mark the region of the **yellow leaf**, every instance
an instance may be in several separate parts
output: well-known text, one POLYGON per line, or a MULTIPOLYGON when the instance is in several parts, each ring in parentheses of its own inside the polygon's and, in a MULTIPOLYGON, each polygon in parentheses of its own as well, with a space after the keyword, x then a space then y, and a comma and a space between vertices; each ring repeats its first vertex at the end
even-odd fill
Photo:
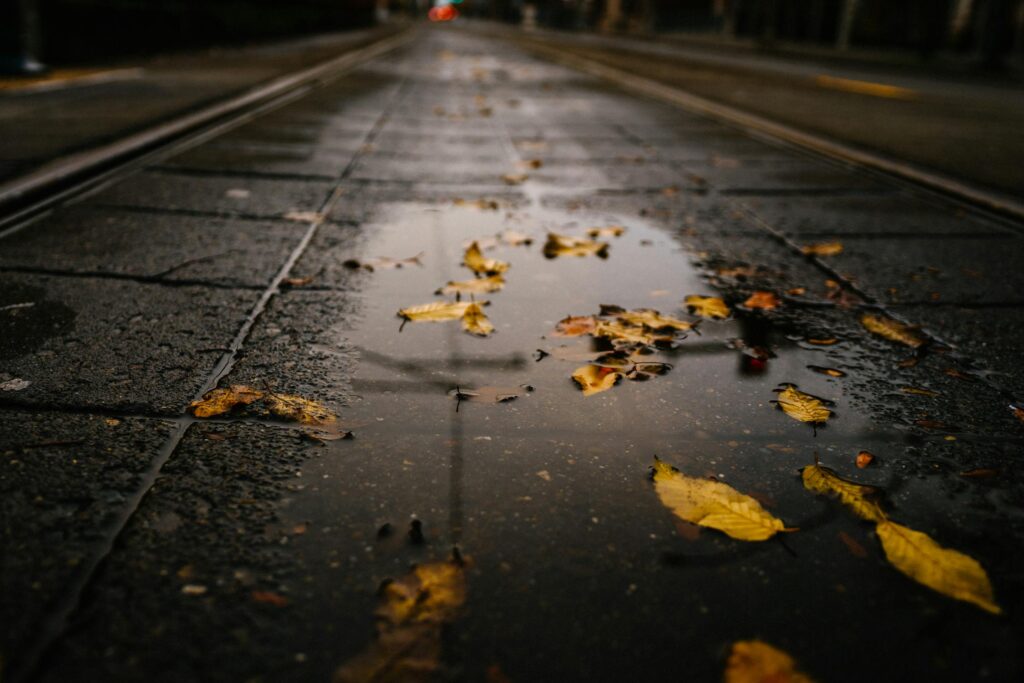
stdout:
POLYGON ((653 467, 653 479, 656 491, 662 503, 683 520, 702 526, 717 529, 738 540, 757 541, 765 540, 786 529, 783 522, 764 510, 758 501, 721 482, 687 476, 656 458, 653 467))
POLYGON ((592 334, 597 323, 595 316, 569 316, 558 322, 551 336, 564 337, 574 337, 588 334, 592 334))
POLYGON ((572 378, 582 390, 584 396, 588 396, 605 391, 613 387, 621 378, 622 374, 616 370, 611 368, 593 365, 586 365, 576 369, 572 374, 572 378))
POLYGON ((751 309, 772 310, 779 307, 781 303, 779 299, 774 293, 767 291, 754 291, 742 306, 751 309))
POLYGON ((619 320, 632 325, 642 325, 655 330, 670 328, 680 330, 690 330, 694 327, 693 323, 660 314, 656 309, 637 309, 633 310, 616 311, 613 315, 619 320))
POLYGON ((730 315, 730 311, 728 307, 722 299, 717 297, 709 297, 694 295, 688 295, 684 301, 691 313, 704 318, 717 319, 722 319, 726 318, 730 315))
POLYGON ((482 310, 479 304, 474 302, 467 307, 462 318, 462 327, 465 331, 477 336, 485 337, 489 335, 494 331, 494 327, 482 310))
MULTIPOLYGON (((469 307, 474 302, 436 302, 400 309, 397 314, 409 321, 422 322, 420 321, 437 322, 461 319, 469 307)), ((477 302, 481 305, 486 305, 488 302, 477 302)))
POLYGON ((825 423, 832 416, 832 411, 826 408, 822 400, 813 396, 800 391, 792 385, 787 385, 778 395, 777 404, 786 414, 798 421, 817 424, 825 423))
POLYGON ((443 287, 437 290, 436 294, 448 295, 455 294, 467 294, 490 293, 498 292, 503 288, 505 281, 501 275, 495 275, 485 278, 460 281, 450 281, 443 287))
POLYGON ((242 405, 247 405, 260 400, 264 397, 264 392, 245 385, 235 385, 228 388, 220 388, 209 391, 199 400, 190 403, 190 410, 195 417, 202 418, 213 417, 227 413, 236 407, 242 405))
POLYGON ((834 496, 850 508, 861 518, 869 521, 880 522, 885 520, 886 516, 876 502, 872 499, 878 493, 876 488, 846 480, 829 468, 816 464, 802 468, 802 478, 805 489, 815 493, 834 496))
POLYGON ((811 256, 833 256, 842 253, 843 249, 842 243, 837 241, 832 242, 818 243, 805 246, 801 248, 803 254, 811 256))
POLYGON ((672 339, 670 337, 653 335, 645 326, 627 325, 617 321, 603 321, 598 321, 592 334, 596 337, 610 338, 613 342, 620 342, 630 344, 652 345, 656 340, 672 339))
POLYGON ((512 230, 507 230, 498 234, 498 239, 503 243, 512 246, 528 245, 532 244, 533 238, 527 234, 512 230))
POLYGON ((614 237, 618 237, 624 234, 626 230, 623 226, 617 225, 610 226, 599 228, 592 228, 587 230, 586 233, 590 238, 614 237))
POLYGON ((1001 609, 995 602, 990 580, 982 566, 973 558, 953 550, 942 547, 927 535, 889 521, 878 523, 876 530, 888 560, 895 568, 916 581, 946 596, 972 603, 993 614, 1001 614, 1001 609))
POLYGON ((926 340, 915 327, 910 326, 888 317, 882 315, 864 314, 860 319, 862 326, 873 334, 894 342, 900 343, 912 348, 918 348, 925 344, 926 340))
POLYGON ((724 675, 724 683, 812 683, 812 679, 796 669, 796 665, 792 657, 783 651, 761 641, 739 641, 733 644, 724 675))
POLYGON ((607 257, 609 247, 608 243, 550 233, 542 250, 546 258, 554 258, 562 256, 584 256, 593 254, 603 258, 607 257))
POLYGON ((509 267, 508 263, 495 259, 488 259, 484 257, 481 248, 475 240, 466 250, 464 256, 464 265, 478 275, 495 275, 506 272, 509 267))
POLYGON ((334 414, 318 402, 293 395, 273 393, 268 392, 266 396, 270 412, 277 416, 287 420, 298 422, 307 426, 326 427, 334 425, 337 419, 334 414))

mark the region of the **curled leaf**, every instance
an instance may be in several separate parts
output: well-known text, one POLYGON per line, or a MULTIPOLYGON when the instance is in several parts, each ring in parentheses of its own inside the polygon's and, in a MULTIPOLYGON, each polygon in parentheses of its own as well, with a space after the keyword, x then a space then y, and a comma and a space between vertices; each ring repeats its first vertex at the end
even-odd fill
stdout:
POLYGON ((655 489, 662 503, 681 519, 698 525, 716 529, 738 540, 763 541, 786 529, 783 522, 764 510, 758 501, 721 482, 687 476, 656 458, 652 470, 655 489))
POLYGON ((842 243, 837 241, 831 242, 817 243, 801 247, 802 253, 809 256, 833 256, 842 253, 843 249, 842 243))
POLYGON ((916 328, 883 315, 866 314, 861 316, 860 321, 863 327, 873 334, 894 342, 916 349, 925 344, 926 340, 916 328))
MULTIPOLYGON (((430 322, 437 322, 461 319, 473 302, 435 302, 427 304, 409 307, 399 310, 397 315, 410 321, 419 322, 423 321, 430 322)), ((479 302, 480 305, 486 305, 488 302, 479 302)))
POLYGON ((607 258, 609 247, 608 243, 549 233, 542 252, 547 259, 563 256, 584 256, 593 254, 601 258, 607 258))
POLYGON ((605 391, 613 387, 622 378, 622 373, 612 368, 593 365, 586 365, 576 369, 573 373, 572 378, 582 391, 584 396, 588 396, 605 391))
POLYGON ((500 291, 504 287, 505 281, 501 275, 493 275, 489 277, 462 281, 450 281, 443 287, 434 292, 439 295, 492 293, 500 291))
POLYGON ((798 421, 816 424, 823 424, 831 417, 832 411, 827 408, 822 400, 809 394, 799 391, 795 386, 790 384, 780 391, 776 400, 777 405, 789 416, 798 421))
POLYGON ((227 388, 219 388, 209 391, 200 399, 191 403, 189 409, 194 416, 200 418, 208 418, 226 414, 238 406, 248 405, 264 398, 264 392, 245 385, 234 385, 227 388))
POLYGON ((705 318, 714 319, 722 319, 726 318, 730 315, 730 311, 728 307, 722 299, 717 297, 708 297, 696 295, 690 295, 685 298, 684 302, 692 314, 705 318))
POLYGON ((480 305, 474 302, 467 307, 462 318, 462 328, 467 332, 476 336, 485 337, 493 333, 494 327, 482 310, 480 305))
POLYGON ((878 523, 876 530, 887 558, 894 567, 916 581, 944 595, 971 603, 993 614, 1000 614, 1002 610, 995 602, 993 590, 988 576, 983 567, 974 559, 957 551, 942 547, 926 534, 889 521, 878 523))
POLYGON ((843 478, 831 469, 818 464, 814 464, 803 468, 801 474, 804 487, 814 493, 836 497, 853 511, 859 517, 869 521, 880 522, 885 520, 886 516, 876 501, 878 490, 873 487, 856 483, 843 478))
POLYGON ((797 670, 795 660, 785 652, 758 640, 740 641, 733 644, 727 663, 723 683, 812 683, 812 679, 797 670))
POLYGON ((509 263, 494 259, 489 259, 484 257, 482 251, 478 242, 474 241, 467 248, 464 255, 464 265, 478 275, 495 275, 503 273, 507 271, 509 267, 509 263))

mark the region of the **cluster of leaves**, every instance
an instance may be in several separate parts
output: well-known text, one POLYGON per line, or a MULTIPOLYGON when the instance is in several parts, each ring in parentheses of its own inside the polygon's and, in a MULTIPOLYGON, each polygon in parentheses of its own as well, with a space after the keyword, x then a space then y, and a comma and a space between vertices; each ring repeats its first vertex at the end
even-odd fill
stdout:
POLYGON ((275 417, 290 422, 298 423, 317 439, 328 440, 343 438, 351 434, 341 429, 336 415, 318 402, 295 395, 279 393, 243 385, 233 385, 229 387, 210 390, 201 399, 191 403, 189 409, 195 417, 205 419, 221 417, 243 410, 259 415, 275 417))

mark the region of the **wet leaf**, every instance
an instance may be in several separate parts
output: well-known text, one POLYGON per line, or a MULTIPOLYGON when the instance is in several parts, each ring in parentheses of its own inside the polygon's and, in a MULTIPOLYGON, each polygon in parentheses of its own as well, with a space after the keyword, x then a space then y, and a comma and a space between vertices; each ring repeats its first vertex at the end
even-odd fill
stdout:
POLYGON ((478 275, 495 275, 503 273, 507 271, 509 267, 509 263, 493 259, 485 258, 478 242, 474 241, 467 248, 464 255, 464 265, 478 275))
POLYGON ((809 365, 806 367, 814 372, 835 378, 842 378, 847 376, 846 372, 833 368, 813 365, 809 365))
POLYGON ((498 201, 484 199, 470 200, 466 200, 459 198, 453 199, 453 205, 458 206, 463 206, 476 208, 482 210, 487 210, 496 211, 500 209, 500 205, 498 201))
POLYGON ((875 460, 875 456, 869 452, 861 450, 857 455, 855 459, 855 464, 857 468, 864 469, 872 465, 875 460))
POLYGON ((330 427, 336 423, 337 417, 329 410, 321 404, 315 401, 294 395, 267 392, 266 398, 270 412, 276 416, 287 420, 297 422, 304 425, 316 427, 330 427))
POLYGON ((369 681, 420 682, 435 680, 441 670, 442 639, 444 627, 458 617, 466 596, 465 573, 460 561, 430 563, 418 566, 407 576, 384 585, 381 591, 381 604, 376 612, 376 638, 370 646, 336 670, 333 679, 334 683, 365 683, 369 681))
POLYGON ((859 319, 862 326, 870 332, 885 339, 902 344, 915 349, 925 344, 926 340, 915 327, 908 325, 883 315, 865 314, 859 319))
POLYGON ((694 323, 677 319, 670 316, 663 316, 658 310, 644 308, 633 310, 626 310, 617 306, 601 305, 601 314, 612 316, 625 323, 632 325, 642 325, 654 330, 673 329, 686 331, 694 328, 694 323))
POLYGON ((802 253, 809 256, 833 256, 842 253, 843 249, 842 243, 837 241, 832 242, 816 243, 801 247, 802 253))
POLYGON ((796 663, 790 655, 762 641, 754 640, 750 641, 739 641, 733 644, 727 663, 723 683, 812 683, 812 679, 796 669, 796 663))
POLYGON ((277 593, 269 591, 261 591, 257 590, 251 592, 250 596, 254 602, 269 604, 278 607, 286 607, 289 603, 287 598, 277 593))
POLYGON ((609 247, 608 243, 573 237, 549 233, 542 252, 547 259, 565 256, 577 256, 596 255, 602 258, 607 258, 609 247))
POLYGON ((829 346, 834 345, 838 343, 838 339, 834 338, 808 338, 805 340, 807 344, 818 346, 829 346))
POLYGON ((878 490, 873 487, 856 483, 843 478, 831 469, 818 464, 814 464, 803 468, 801 474, 804 487, 808 490, 815 493, 835 497, 850 508, 859 517, 869 521, 880 522, 885 520, 886 516, 876 501, 878 490))
POLYGON ((730 311, 728 307, 722 299, 717 297, 708 297, 696 295, 690 295, 685 298, 684 302, 691 313, 704 318, 715 319, 722 319, 726 318, 730 315, 730 311))
POLYGON ((555 330, 551 335, 558 337, 575 337, 590 334, 592 334, 598 322, 596 316, 568 316, 556 324, 555 330))
POLYGON ((502 176, 502 180, 508 185, 513 186, 522 184, 529 178, 528 174, 521 173, 519 174, 506 174, 502 176))
POLYGON ((190 405, 190 411, 195 417, 202 418, 214 417, 228 413, 237 407, 251 404, 262 399, 265 395, 263 391, 244 385, 234 385, 227 388, 217 388, 206 393, 201 400, 193 401, 190 405))
POLYGON ((485 337, 493 333, 494 327, 482 310, 481 306, 477 303, 473 302, 466 309, 462 318, 462 326, 463 330, 476 336, 485 337))
POLYGON ((890 521, 883 521, 877 525, 876 530, 887 558, 894 567, 917 582, 949 597, 969 602, 993 614, 1001 614, 1001 608, 996 604, 989 577, 981 565, 971 557, 953 550, 942 547, 927 535, 890 521))
POLYGON ((640 325, 630 325, 617 321, 609 321, 599 320, 592 333, 594 337, 606 338, 617 344, 638 344, 646 346, 652 345, 657 341, 672 341, 672 335, 657 335, 644 326, 640 325))
POLYGON ((303 278, 284 278, 281 283, 284 286, 294 288, 302 287, 312 283, 314 279, 313 277, 305 277, 303 278))
POLYGON ((767 291, 755 291, 742 305, 748 309, 771 310, 777 308, 781 305, 781 301, 774 293, 767 291))
POLYGON ((656 458, 651 471, 656 491, 662 503, 681 519, 698 525, 716 529, 738 540, 755 541, 765 540, 786 529, 783 522, 764 510, 758 501, 749 496, 742 494, 726 484, 708 479, 689 477, 656 458))
MULTIPOLYGON (((651 361, 635 361, 632 366, 626 373, 626 378, 632 381, 645 381, 653 378, 653 377, 667 374, 672 368, 671 364, 663 362, 651 361)), ((600 358, 597 362, 601 362, 600 358)))
POLYGON ((928 397, 935 397, 940 395, 939 392, 917 387, 906 386, 901 388, 902 393, 913 395, 928 397))
POLYGON ((827 408, 822 400, 809 394, 800 391, 793 385, 786 385, 779 393, 776 402, 779 408, 793 419, 803 422, 817 424, 823 424, 831 417, 832 411, 827 408))
POLYGON ((320 213, 311 211, 292 211, 284 214, 283 218, 291 221, 308 223, 319 222, 324 219, 324 215, 320 213))
POLYGON ((945 374, 956 379, 967 382, 976 382, 978 378, 951 367, 945 370, 945 374))
POLYGON ((958 476, 969 478, 990 478, 998 476, 1000 472, 998 469, 992 468, 976 468, 971 470, 960 472, 958 476))
POLYGON ((1024 424, 1024 407, 1020 406, 1021 405, 1010 404, 1009 407, 1011 414, 1024 424))
POLYGON ((572 374, 572 378, 582 391, 584 396, 590 396, 610 389, 623 377, 622 373, 614 369, 595 365, 586 365, 576 369, 572 374))
POLYGON ((435 294, 443 295, 462 294, 477 294, 498 292, 504 287, 505 281, 501 275, 494 275, 489 277, 462 281, 450 281, 443 287, 437 290, 435 294))
POLYGON ((614 225, 610 226, 597 228, 591 228, 586 231, 586 233, 589 237, 594 239, 612 237, 620 237, 626 232, 626 228, 620 225, 614 225))
POLYGON ((535 240, 529 235, 513 230, 507 230, 498 234, 498 238, 501 242, 510 246, 530 245, 535 240))
POLYGON ((405 258, 380 257, 363 260, 351 259, 343 262, 343 266, 353 269, 357 269, 361 268, 372 272, 376 270, 383 270, 401 268, 405 266, 412 265, 422 266, 421 260, 423 253, 422 252, 414 256, 405 258))
MULTIPOLYGON (((461 319, 465 314, 467 310, 475 302, 436 302, 400 309, 397 315, 410 321, 419 322, 437 322, 461 319)), ((484 306, 488 302, 478 302, 484 306)))

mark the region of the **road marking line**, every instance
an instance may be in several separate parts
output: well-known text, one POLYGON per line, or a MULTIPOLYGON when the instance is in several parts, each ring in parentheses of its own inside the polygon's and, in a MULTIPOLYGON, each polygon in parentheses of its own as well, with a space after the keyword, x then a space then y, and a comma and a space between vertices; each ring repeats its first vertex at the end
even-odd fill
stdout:
POLYGON ((831 76, 822 74, 815 77, 814 81, 818 85, 825 88, 889 99, 912 100, 918 99, 919 95, 915 90, 896 86, 831 76))

